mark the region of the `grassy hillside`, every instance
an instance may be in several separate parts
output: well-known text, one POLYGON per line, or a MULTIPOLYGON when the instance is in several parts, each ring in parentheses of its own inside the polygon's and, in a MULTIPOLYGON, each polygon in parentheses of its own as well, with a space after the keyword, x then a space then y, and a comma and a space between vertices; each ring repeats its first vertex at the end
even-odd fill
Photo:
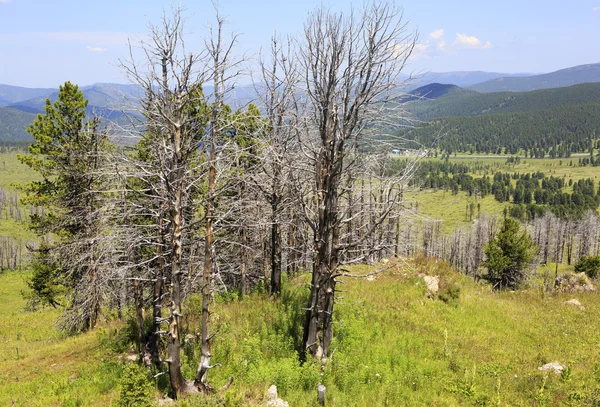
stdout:
POLYGON ((9 189, 14 189, 15 185, 23 184, 28 182, 35 181, 40 179, 40 175, 35 171, 26 165, 21 163, 17 158, 17 154, 26 154, 26 149, 19 149, 21 150, 0 153, 0 188, 9 189))
POLYGON ((54 323, 61 311, 47 308, 32 313, 24 310, 26 302, 21 296, 21 292, 26 289, 24 281, 28 274, 23 272, 2 272, 0 276, 0 297, 2 304, 0 311, 0 359, 3 367, 0 371, 0 405, 33 406, 58 406, 109 405, 118 395, 118 383, 122 369, 109 341, 104 340, 111 328, 107 325, 92 332, 75 337, 66 337, 57 330, 54 323))
MULTIPOLYGON (((301 305, 288 290, 283 302, 287 310, 258 296, 242 302, 219 305, 216 313, 223 338, 214 349, 214 360, 223 362, 223 368, 215 369, 212 380, 220 385, 231 375, 236 377, 232 391, 237 394, 234 405, 255 405, 260 403, 267 387, 273 383, 277 384, 281 394, 292 405, 314 405, 314 387, 319 381, 327 385, 327 405, 338 406, 433 405, 437 406, 478 405, 532 405, 535 399, 537 405, 588 405, 600 388, 600 377, 596 363, 598 339, 596 322, 600 312, 596 293, 575 296, 587 307, 585 313, 562 304, 573 295, 559 295, 542 298, 536 289, 515 293, 492 293, 487 285, 480 285, 451 271, 442 263, 422 259, 377 275, 374 281, 345 278, 343 299, 338 304, 335 329, 335 354, 322 376, 307 366, 297 367, 293 346, 299 333, 288 330, 296 306, 301 305), (426 299, 422 273, 442 276, 441 290, 447 293, 451 287, 460 287, 460 299, 447 298, 448 302, 426 299), (570 369, 562 376, 541 373, 537 367, 556 360, 570 369)), ((303 279, 292 283, 292 293, 303 289, 303 279)))
MULTIPOLYGON (((528 291, 495 293, 490 289, 450 270, 442 263, 421 259, 406 265, 399 265, 370 279, 345 278, 344 297, 337 305, 334 354, 324 372, 309 364, 299 366, 296 349, 300 333, 297 327, 306 290, 306 276, 287 282, 280 302, 258 294, 240 302, 230 295, 218 297, 212 318, 219 331, 213 346, 213 361, 224 365, 211 371, 210 379, 214 386, 221 386, 233 375, 236 380, 226 393, 209 398, 194 396, 186 402, 191 406, 210 405, 247 406, 264 404, 267 387, 276 383, 280 396, 294 406, 316 406, 315 386, 321 382, 327 386, 327 406, 463 406, 556 405, 589 406, 600 393, 600 371, 597 366, 600 322, 600 304, 597 293, 541 296, 535 285, 528 291), (441 276, 441 292, 445 300, 427 298, 422 273, 441 276), (556 360, 568 369, 563 375, 540 372, 537 367, 556 360), (586 307, 584 312, 563 304, 575 297, 586 307)), ((0 296, 3 300, 0 322, 4 338, 0 345, 4 365, 0 377, 0 405, 108 405, 118 398, 120 377, 123 367, 114 323, 77 337, 64 337, 54 329, 52 322, 58 313, 50 308, 30 314, 23 311, 24 301, 19 296, 25 274, 5 273, 0 275, 0 296)), ((200 311, 199 298, 190 297, 184 325, 189 339, 197 331, 200 311)), ((192 376, 199 356, 198 347, 193 338, 185 343, 184 374, 192 376)), ((363 267, 353 270, 357 273, 368 271, 363 267)))
MULTIPOLYGON (((469 217, 469 205, 474 204, 474 219, 477 219, 477 213, 502 216, 504 208, 509 208, 513 204, 509 202, 499 203, 492 194, 481 198, 470 196, 462 190, 455 194, 443 188, 433 189, 422 189, 417 185, 406 193, 407 204, 417 208, 418 216, 424 219, 438 220, 442 222, 442 230, 446 233, 450 233, 455 227, 472 223, 469 217)), ((573 184, 579 180, 591 178, 597 183, 600 178, 600 166, 578 166, 579 157, 548 159, 522 159, 516 163, 508 163, 506 158, 495 156, 458 155, 449 157, 450 164, 466 165, 469 169, 468 174, 475 178, 480 178, 486 176, 492 178, 494 173, 517 173, 522 174, 542 172, 548 177, 554 177, 563 178, 567 186, 572 180, 573 184)), ((572 194, 572 187, 566 186, 564 192, 572 194)), ((427 158, 434 162, 440 162, 439 158, 427 158)))
MULTIPOLYGON (((469 225, 473 222, 469 219, 468 212, 468 206, 472 203, 479 206, 480 214, 502 214, 504 209, 509 203, 500 203, 491 195, 478 199, 468 196, 463 191, 454 196, 450 191, 437 190, 409 191, 407 197, 413 205, 417 206, 419 216, 429 219, 433 219, 442 221, 442 228, 445 233, 451 233, 453 229, 461 225, 469 225)), ((477 209, 475 209, 474 221, 477 216, 477 209)))

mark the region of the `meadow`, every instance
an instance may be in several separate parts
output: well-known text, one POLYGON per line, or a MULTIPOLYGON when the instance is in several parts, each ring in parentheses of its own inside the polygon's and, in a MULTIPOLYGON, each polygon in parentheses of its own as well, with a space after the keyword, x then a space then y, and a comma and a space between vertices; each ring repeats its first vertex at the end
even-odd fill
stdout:
MULTIPOLYGON (((441 262, 420 258, 407 263, 399 263, 372 278, 345 278, 343 299, 337 304, 334 353, 325 371, 309 363, 299 365, 297 349, 301 334, 298 324, 307 291, 306 274, 286 281, 283 296, 278 301, 258 292, 241 301, 233 294, 218 296, 213 316, 218 333, 213 346, 213 359, 224 366, 211 371, 210 380, 216 388, 222 386, 232 375, 235 379, 229 391, 210 397, 194 395, 179 405, 259 405, 265 402, 265 394, 271 384, 277 385, 280 396, 294 406, 316 406, 316 385, 321 382, 327 386, 327 406, 434 406, 480 405, 499 406, 560 405, 583 406, 597 405, 600 394, 600 304, 597 293, 561 294, 542 294, 535 279, 529 289, 516 292, 493 293, 489 286, 458 274, 441 262), (424 274, 440 276, 440 296, 430 299, 423 278, 424 274), (566 367, 562 374, 540 372, 537 367, 556 361, 566 367), (563 304, 573 297, 585 306, 585 311, 563 304)), ((129 346, 130 324, 107 320, 90 333, 68 338, 59 332, 54 324, 59 312, 50 308, 28 313, 20 293, 25 289, 26 272, 4 272, 0 277, 0 295, 4 302, 0 313, 2 368, 0 376, 0 405, 111 405, 119 400, 119 383, 129 346)), ((200 298, 190 296, 184 325, 186 338, 195 338, 200 312, 200 298)), ((199 349, 194 339, 188 339, 184 348, 184 373, 191 378, 198 361, 199 349)), ((355 268, 356 274, 370 271, 366 266, 355 268)))
MULTIPOLYGON (((387 270, 366 278, 344 277, 335 315, 333 355, 324 371, 310 362, 300 365, 298 353, 301 340, 301 322, 308 292, 308 274, 285 277, 281 298, 273 299, 259 289, 243 300, 233 291, 217 294, 211 317, 217 333, 212 346, 213 362, 223 364, 209 372, 210 383, 217 389, 235 377, 229 390, 211 396, 193 395, 179 402, 179 406, 264 406, 268 387, 275 383, 281 397, 292 406, 317 406, 316 387, 320 382, 326 386, 326 406, 600 406, 600 303, 597 292, 570 294, 544 291, 544 274, 554 274, 554 264, 539 268, 525 290, 494 293, 488 284, 460 274, 433 258, 419 257, 415 259, 390 259, 379 265, 387 270), (437 295, 428 295, 423 275, 439 276, 441 289, 437 295), (540 366, 555 361, 566 367, 561 374, 539 371, 540 366), (584 311, 564 303, 575 298, 585 307, 584 311)), ((28 270, 14 271, 0 271, 0 359, 0 405, 53 406, 117 406, 126 383, 124 373, 136 335, 132 314, 119 321, 112 310, 104 309, 98 327, 87 333, 71 337, 59 331, 56 322, 62 310, 49 307, 31 311, 26 308, 28 270)), ((466 194, 424 190, 409 196, 418 205, 420 216, 444 219, 445 228, 468 222, 464 208, 471 203, 480 204, 481 213, 501 213, 504 207, 490 196, 473 201, 466 194)), ((183 329, 183 374, 193 378, 200 354, 198 336, 202 302, 197 294, 186 299, 183 329)), ((527 160, 517 165, 507 164, 505 159, 495 159, 491 164, 502 169, 565 171, 573 177, 590 177, 600 171, 598 167, 570 167, 555 160, 527 160)), ((158 405, 158 394, 164 390, 164 376, 157 379, 148 401, 158 405)), ((24 229, 24 224, 7 224, 3 218, 0 224, 8 234, 24 229)), ((354 266, 353 274, 367 274, 374 269, 369 266, 354 266)), ((13 171, 15 179, 28 180, 26 171, 13 171)), ((8 188, 14 182, 2 177, 0 186, 8 188)), ((560 273, 572 271, 572 267, 560 264, 560 273)))
MULTIPOLYGON (((499 203, 491 194, 484 197, 469 196, 462 191, 455 195, 448 190, 440 189, 436 190, 414 188, 406 194, 409 204, 418 207, 418 214, 425 219, 433 219, 442 221, 444 232, 449 233, 456 227, 470 224, 476 219, 478 213, 502 216, 504 208, 510 208, 510 202, 499 203), (474 204, 475 208, 473 219, 469 215, 469 204, 474 204)), ((463 164, 469 166, 470 170, 469 174, 476 178, 487 176, 491 178, 495 172, 521 174, 539 172, 551 176, 564 178, 567 184, 569 180, 575 182, 581 179, 591 178, 597 183, 600 178, 600 166, 578 166, 578 159, 583 157, 576 156, 571 158, 541 159, 523 158, 517 163, 509 163, 506 157, 500 157, 492 155, 484 156, 457 155, 449 158, 450 163, 463 164)), ((563 190, 568 193, 572 192, 572 187, 568 186, 563 190)), ((439 161, 439 157, 426 159, 439 161)), ((517 182, 513 180, 513 185, 517 182)))

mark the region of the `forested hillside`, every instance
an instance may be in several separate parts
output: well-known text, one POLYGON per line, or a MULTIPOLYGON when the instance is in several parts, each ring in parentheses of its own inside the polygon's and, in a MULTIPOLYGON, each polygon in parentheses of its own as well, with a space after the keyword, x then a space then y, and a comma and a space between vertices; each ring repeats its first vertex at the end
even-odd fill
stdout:
MULTIPOLYGON (((138 109, 140 98, 142 92, 140 87, 136 85, 104 84, 95 84, 82 88, 83 94, 89 102, 90 109, 93 107, 98 110, 109 111, 127 110, 138 109)), ((51 90, 52 92, 39 95, 30 99, 22 99, 12 103, 9 107, 29 112, 42 113, 44 112, 43 108, 48 98, 53 102, 57 100, 58 96, 58 90, 51 90)))
POLYGON ((494 114, 471 117, 447 117, 436 119, 417 127, 404 131, 403 135, 409 139, 414 140, 425 148, 435 148, 448 153, 456 152, 514 154, 521 152, 538 157, 549 155, 553 157, 565 157, 573 153, 588 151, 592 141, 600 136, 600 104, 583 105, 519 113, 494 114))
POLYGON ((35 117, 35 114, 24 112, 16 109, 8 108, 0 108, 0 142, 6 142, 10 143, 19 142, 29 142, 33 140, 26 130, 35 117))
POLYGON ((475 116, 484 114, 522 112, 557 108, 581 104, 600 103, 600 83, 589 83, 560 88, 538 90, 529 92, 513 92, 479 93, 449 85, 434 84, 417 89, 410 94, 421 98, 414 97, 405 101, 413 101, 405 107, 412 114, 415 119, 424 120, 448 116, 475 116))
POLYGON ((443 100, 461 97, 466 97, 479 94, 478 93, 455 85, 436 83, 432 83, 413 90, 398 99, 399 103, 405 103, 414 102, 409 105, 410 108, 420 106, 428 106, 434 100, 442 99, 443 100))

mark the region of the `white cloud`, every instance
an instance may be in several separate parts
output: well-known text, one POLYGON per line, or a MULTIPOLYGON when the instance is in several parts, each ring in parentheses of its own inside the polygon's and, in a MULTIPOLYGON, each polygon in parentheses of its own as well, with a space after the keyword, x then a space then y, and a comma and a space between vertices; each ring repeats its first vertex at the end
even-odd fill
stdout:
POLYGON ((487 49, 493 47, 490 41, 484 42, 474 36, 470 36, 463 34, 457 33, 455 41, 454 40, 453 46, 458 48, 477 49, 487 49))
POLYGON ((427 43, 416 43, 413 50, 413 54, 417 55, 425 53, 429 48, 429 44, 427 43))
POLYGON ((102 53, 108 50, 106 48, 102 48, 98 47, 87 46, 87 49, 92 52, 97 53, 102 53))
POLYGON ((436 40, 441 39, 444 35, 444 30, 442 29, 437 29, 429 34, 429 37, 436 40))
POLYGON ((592 7, 592 11, 595 12, 600 12, 600 6, 595 6, 597 7, 592 7))
POLYGON ((443 40, 438 43, 437 48, 438 50, 443 52, 447 50, 447 45, 445 41, 443 40))
POLYGON ((10 2, 12 0, 0 0, 0 4, 4 4, 3 3, 5 4, 10 2))
POLYGON ((414 43, 414 47, 412 43, 407 43, 395 44, 393 47, 393 52, 398 56, 402 56, 412 48, 411 54, 413 57, 419 54, 425 53, 429 47, 429 42, 425 43, 414 43))

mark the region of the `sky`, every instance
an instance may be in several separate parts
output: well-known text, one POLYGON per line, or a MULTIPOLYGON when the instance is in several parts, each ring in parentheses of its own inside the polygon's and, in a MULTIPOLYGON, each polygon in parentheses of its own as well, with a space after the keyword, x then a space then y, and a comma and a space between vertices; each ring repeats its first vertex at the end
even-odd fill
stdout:
MULTIPOLYGON (((481 71, 511 73, 525 72, 536 73, 549 72, 577 65, 600 62, 600 0, 404 0, 396 3, 404 8, 404 17, 410 29, 419 32, 419 39, 406 73, 464 71, 481 71)), ((28 87, 56 87, 68 80, 83 86, 99 82, 128 83, 117 63, 128 55, 127 40, 143 38, 148 32, 148 23, 157 24, 164 10, 170 10, 174 2, 153 0, 0 0, 0 83, 28 87)), ((237 54, 252 57, 268 45, 272 34, 291 35, 299 33, 308 13, 322 4, 333 11, 348 12, 351 6, 361 8, 364 1, 320 0, 221 0, 219 8, 227 23, 226 30, 239 35, 237 54)), ((186 37, 189 50, 201 47, 203 38, 207 37, 207 26, 214 23, 214 8, 211 0, 187 0, 179 2, 186 10, 186 37)))

